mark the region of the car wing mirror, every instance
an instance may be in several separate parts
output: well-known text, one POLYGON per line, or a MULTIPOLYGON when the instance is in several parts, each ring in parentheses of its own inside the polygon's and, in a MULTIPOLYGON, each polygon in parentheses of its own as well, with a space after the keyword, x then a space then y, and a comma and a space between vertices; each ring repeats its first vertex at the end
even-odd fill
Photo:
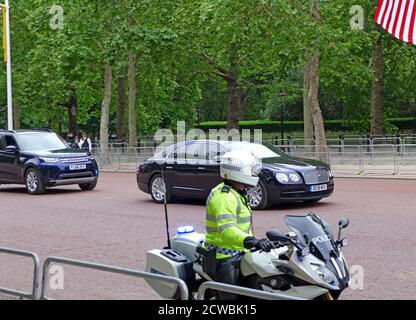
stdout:
POLYGON ((17 147, 13 145, 9 146, 8 145, 5 149, 6 153, 13 154, 15 154, 17 151, 17 147))

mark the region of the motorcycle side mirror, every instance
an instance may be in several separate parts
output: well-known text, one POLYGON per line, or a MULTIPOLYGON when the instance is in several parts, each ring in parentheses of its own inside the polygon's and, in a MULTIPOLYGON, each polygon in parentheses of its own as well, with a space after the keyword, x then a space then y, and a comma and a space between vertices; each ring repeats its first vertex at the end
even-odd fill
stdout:
POLYGON ((267 238, 271 241, 275 241, 286 242, 291 241, 291 239, 279 231, 275 230, 271 230, 273 231, 268 231, 266 234, 267 238))
POLYGON ((339 222, 339 228, 338 237, 338 241, 340 241, 341 237, 341 230, 347 228, 349 224, 349 219, 347 218, 342 218, 339 222))
POLYGON ((343 218, 339 221, 339 225, 340 229, 344 229, 348 227, 349 223, 349 219, 347 218, 343 218))

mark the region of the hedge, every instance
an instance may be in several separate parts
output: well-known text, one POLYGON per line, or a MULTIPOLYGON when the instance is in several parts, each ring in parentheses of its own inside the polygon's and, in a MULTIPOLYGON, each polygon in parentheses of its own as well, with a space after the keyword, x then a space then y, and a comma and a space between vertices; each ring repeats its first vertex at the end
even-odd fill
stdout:
MULTIPOLYGON (((346 121, 338 120, 328 120, 324 122, 326 131, 361 131, 366 134, 370 129, 370 124, 369 120, 365 121, 355 120, 346 121)), ((240 121, 240 129, 262 129, 263 131, 268 133, 281 131, 281 121, 240 121)), ((399 131, 413 129, 414 123, 414 118, 392 118, 388 119, 388 123, 398 128, 399 131)), ((217 130, 226 128, 227 124, 225 121, 211 121, 202 123, 196 127, 208 132, 209 129, 215 129, 217 130)), ((285 131, 290 132, 303 131, 304 121, 285 121, 284 124, 285 131)))

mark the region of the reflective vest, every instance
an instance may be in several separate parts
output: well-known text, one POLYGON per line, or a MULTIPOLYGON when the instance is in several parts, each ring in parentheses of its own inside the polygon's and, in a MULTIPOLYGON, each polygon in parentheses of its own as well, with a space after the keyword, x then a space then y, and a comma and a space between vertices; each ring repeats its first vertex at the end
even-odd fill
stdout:
POLYGON ((246 237, 252 236, 251 210, 247 198, 239 193, 233 188, 223 183, 213 189, 207 201, 206 224, 206 241, 204 245, 206 248, 215 247, 217 250, 217 259, 221 259, 228 258, 239 253, 246 251, 243 244, 246 237))

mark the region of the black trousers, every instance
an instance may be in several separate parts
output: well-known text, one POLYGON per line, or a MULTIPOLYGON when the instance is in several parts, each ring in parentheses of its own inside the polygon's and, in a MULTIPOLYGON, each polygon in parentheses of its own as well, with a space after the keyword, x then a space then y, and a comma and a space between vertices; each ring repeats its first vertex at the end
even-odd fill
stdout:
MULTIPOLYGON (((218 260, 217 263, 217 271, 214 277, 215 281, 227 284, 234 285, 239 285, 241 281, 240 266, 241 260, 243 255, 239 254, 230 258, 218 260)), ((235 294, 227 293, 223 292, 219 292, 219 296, 221 300, 238 300, 239 296, 235 294)))

